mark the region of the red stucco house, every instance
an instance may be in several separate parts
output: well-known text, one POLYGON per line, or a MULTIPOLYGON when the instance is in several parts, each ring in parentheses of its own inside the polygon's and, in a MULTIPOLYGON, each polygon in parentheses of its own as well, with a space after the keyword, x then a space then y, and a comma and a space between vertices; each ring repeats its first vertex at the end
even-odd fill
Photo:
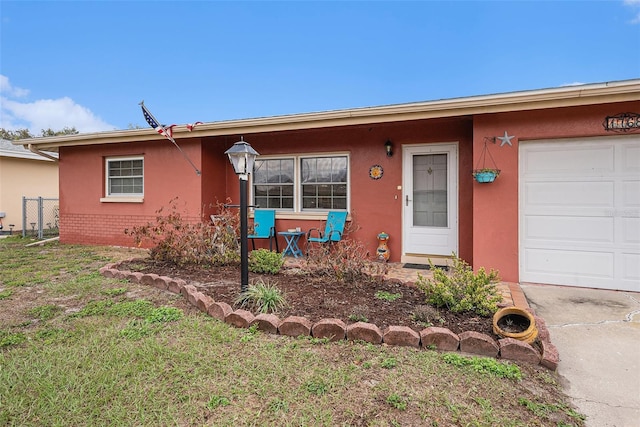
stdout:
POLYGON ((475 267, 496 268, 504 281, 543 283, 640 291, 640 79, 387 106, 204 123, 189 132, 185 126, 174 127, 173 134, 181 148, 202 173, 200 177, 173 144, 149 128, 42 138, 19 141, 35 150, 59 151, 60 239, 63 243, 133 245, 123 229, 152 220, 157 210, 176 196, 193 217, 209 217, 216 203, 229 198, 238 203, 239 182, 224 152, 242 137, 261 155, 249 185, 250 203, 277 209, 277 229, 316 227, 330 209, 346 209, 360 228, 351 236, 365 243, 374 255, 379 232, 388 232, 391 261, 426 263, 428 258, 446 258, 455 252, 475 267), (495 165, 501 172, 493 183, 476 183, 472 171, 495 165), (390 141, 392 155, 387 155, 386 142, 390 141))

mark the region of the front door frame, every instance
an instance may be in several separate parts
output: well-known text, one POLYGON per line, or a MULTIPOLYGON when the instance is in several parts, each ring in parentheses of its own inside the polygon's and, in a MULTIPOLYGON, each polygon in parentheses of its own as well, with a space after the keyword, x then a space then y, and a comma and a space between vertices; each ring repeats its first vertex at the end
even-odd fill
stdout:
POLYGON ((403 162, 402 225, 402 249, 401 262, 426 264, 430 258, 437 264, 437 260, 445 260, 450 258, 453 252, 458 253, 459 242, 458 237, 459 214, 458 209, 459 189, 458 180, 459 158, 459 142, 442 142, 436 143, 403 145, 402 150, 403 162), (416 229, 412 226, 413 204, 413 155, 438 154, 448 154, 448 164, 447 169, 448 227, 434 227, 422 228, 426 233, 424 237, 429 237, 429 233, 433 232, 432 236, 439 241, 446 239, 447 244, 436 246, 423 246, 419 251, 411 243, 411 237, 415 237, 416 229))

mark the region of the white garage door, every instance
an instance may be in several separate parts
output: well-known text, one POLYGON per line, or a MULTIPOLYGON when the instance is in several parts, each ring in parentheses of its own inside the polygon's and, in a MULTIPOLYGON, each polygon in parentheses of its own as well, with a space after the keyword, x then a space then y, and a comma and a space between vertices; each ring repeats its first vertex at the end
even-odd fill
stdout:
POLYGON ((520 281, 624 290, 640 291, 640 135, 601 138, 573 139, 521 142, 519 148, 520 268, 520 281))

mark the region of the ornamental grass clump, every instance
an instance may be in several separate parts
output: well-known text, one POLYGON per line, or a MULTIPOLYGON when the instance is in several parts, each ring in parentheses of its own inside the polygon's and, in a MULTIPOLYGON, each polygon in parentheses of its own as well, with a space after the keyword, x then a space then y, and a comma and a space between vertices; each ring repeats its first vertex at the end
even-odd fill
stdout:
POLYGON ((431 268, 433 272, 433 278, 429 279, 419 275, 416 285, 425 295, 428 303, 438 307, 445 307, 449 310, 456 313, 469 312, 485 317, 489 317, 498 309, 497 304, 503 300, 497 288, 497 282, 499 281, 498 272, 492 269, 487 273, 484 268, 480 268, 476 274, 469 265, 453 253, 453 263, 448 274, 444 269, 436 267, 430 260, 431 268))
POLYGON ((271 283, 259 280, 254 284, 250 285, 247 290, 239 295, 235 302, 236 305, 250 310, 255 312, 264 313, 274 313, 287 305, 286 298, 276 285, 271 283))

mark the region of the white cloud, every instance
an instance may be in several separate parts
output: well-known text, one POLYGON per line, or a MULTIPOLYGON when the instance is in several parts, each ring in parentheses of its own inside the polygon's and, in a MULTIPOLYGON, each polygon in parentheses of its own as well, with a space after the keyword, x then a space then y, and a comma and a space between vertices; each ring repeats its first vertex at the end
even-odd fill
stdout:
POLYGON ((8 77, 0 75, 0 93, 5 94, 9 96, 18 97, 18 98, 27 96, 30 92, 26 89, 19 88, 17 87, 13 87, 10 83, 8 77))
POLYGON ((61 130, 66 127, 74 127, 81 133, 102 131, 115 129, 116 127, 107 123, 93 113, 87 108, 76 103, 69 97, 54 99, 42 99, 29 102, 19 99, 25 97, 29 94, 28 90, 12 86, 6 76, 0 75, 0 120, 0 127, 10 130, 27 128, 33 135, 39 135, 42 129, 51 129, 55 131, 61 130))
POLYGON ((624 4, 632 8, 635 15, 630 22, 633 24, 640 24, 640 0, 624 0, 624 4))

